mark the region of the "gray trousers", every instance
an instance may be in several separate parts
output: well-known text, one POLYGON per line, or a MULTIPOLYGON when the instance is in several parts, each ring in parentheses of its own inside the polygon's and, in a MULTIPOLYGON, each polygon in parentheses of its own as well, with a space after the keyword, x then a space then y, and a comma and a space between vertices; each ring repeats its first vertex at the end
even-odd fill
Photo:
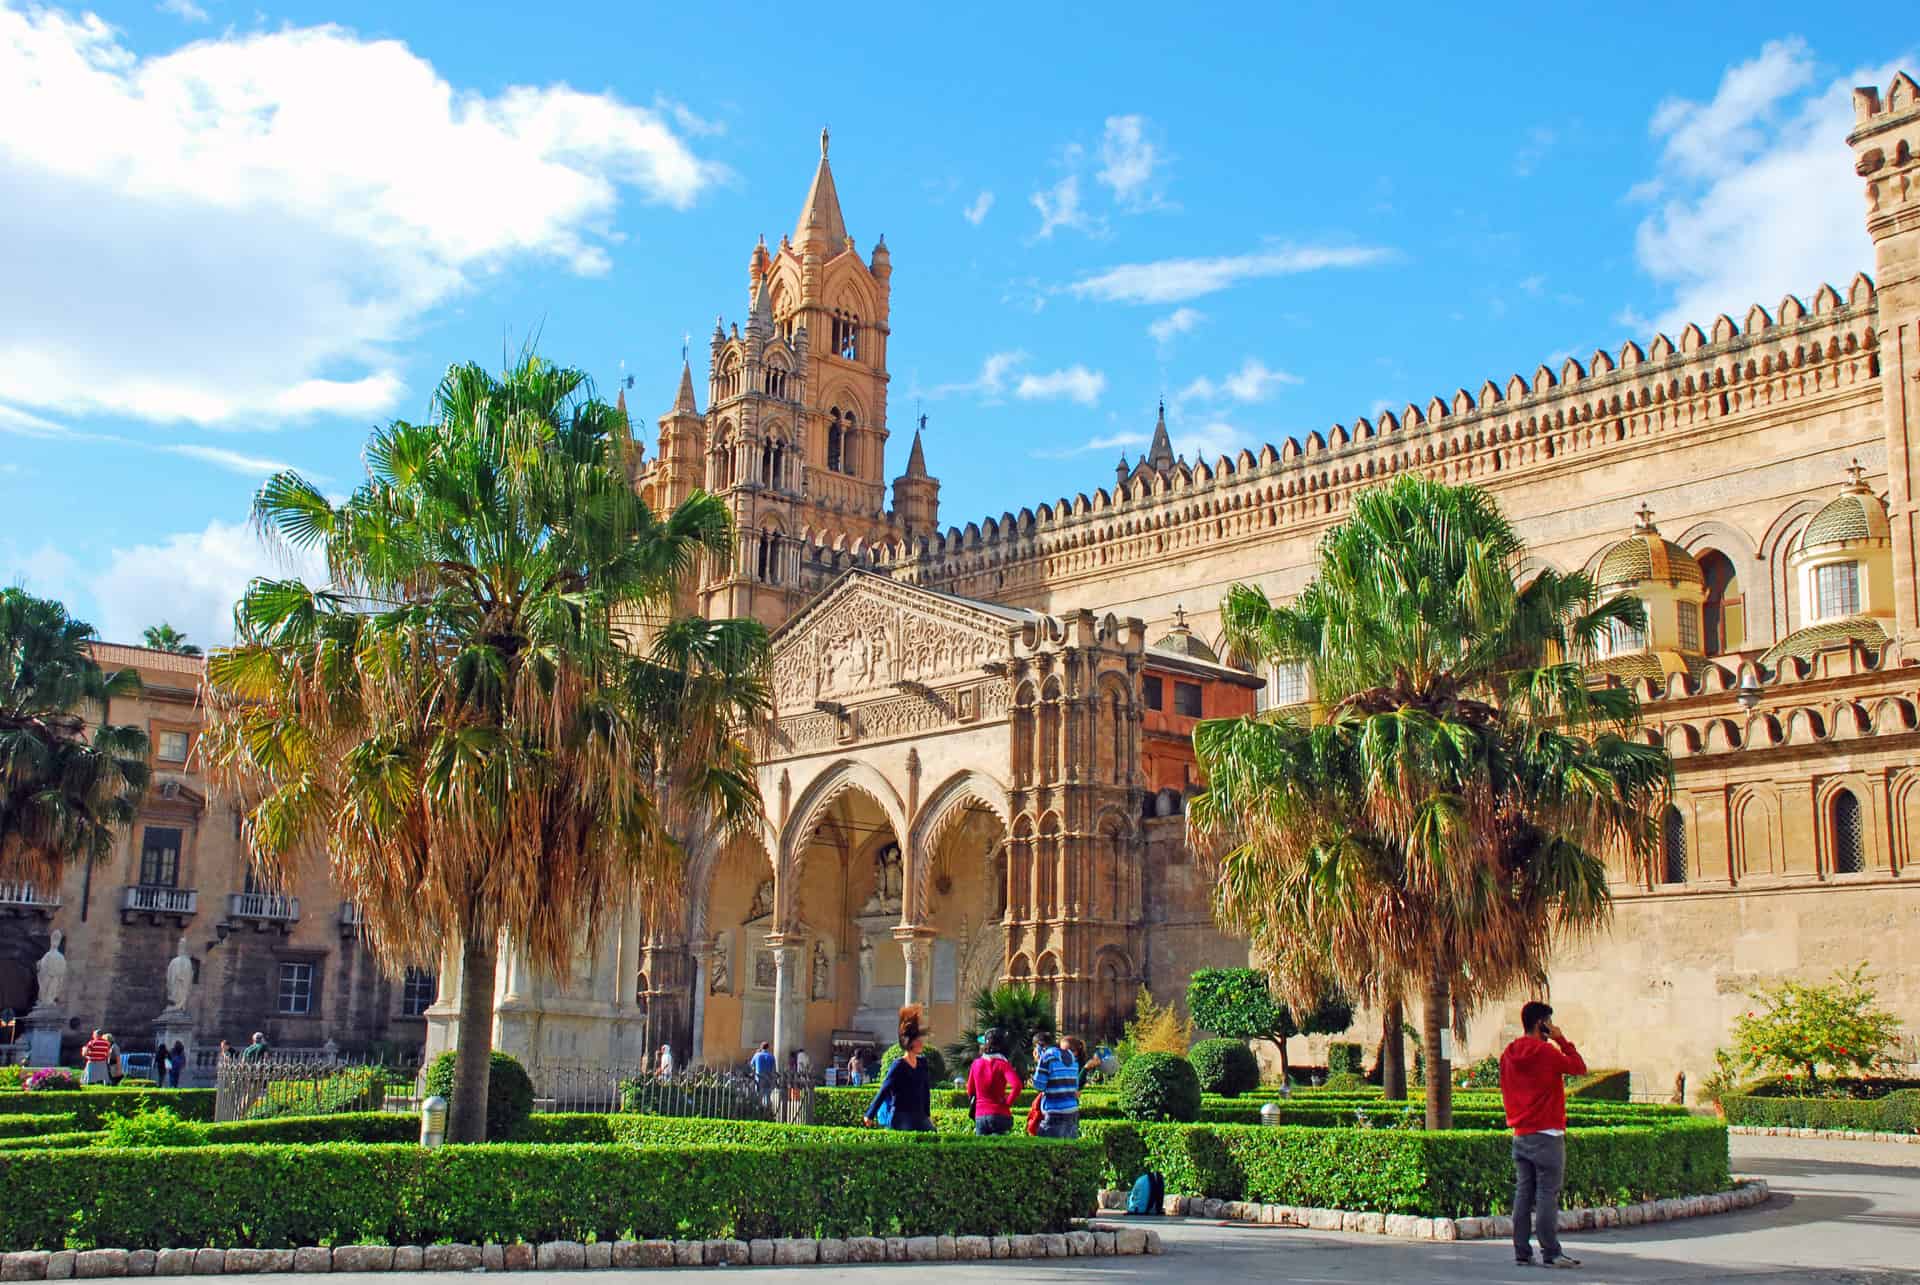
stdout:
POLYGON ((1531 1257, 1531 1239, 1537 1236, 1543 1258, 1549 1260, 1561 1256, 1562 1250, 1557 1233, 1557 1214, 1565 1175, 1565 1137, 1536 1133, 1515 1136, 1511 1144, 1516 1174, 1513 1213, 1513 1246, 1516 1259, 1525 1260, 1531 1257))

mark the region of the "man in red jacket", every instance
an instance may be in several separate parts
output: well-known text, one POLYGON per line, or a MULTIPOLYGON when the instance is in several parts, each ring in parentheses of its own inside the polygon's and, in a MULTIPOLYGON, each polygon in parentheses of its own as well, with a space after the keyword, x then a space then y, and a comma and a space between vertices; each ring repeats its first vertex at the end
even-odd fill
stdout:
POLYGON ((1538 1235, 1544 1267, 1577 1268, 1580 1262, 1563 1254, 1557 1234, 1557 1211, 1564 1179, 1566 1122, 1564 1076, 1584 1074, 1588 1068, 1576 1048, 1552 1022, 1552 1007, 1536 1000, 1523 1006, 1520 1020, 1525 1033, 1509 1045, 1500 1059, 1500 1084, 1507 1121, 1514 1134, 1512 1150, 1516 1173, 1513 1220, 1513 1247, 1518 1264, 1532 1264, 1531 1234, 1538 1235))

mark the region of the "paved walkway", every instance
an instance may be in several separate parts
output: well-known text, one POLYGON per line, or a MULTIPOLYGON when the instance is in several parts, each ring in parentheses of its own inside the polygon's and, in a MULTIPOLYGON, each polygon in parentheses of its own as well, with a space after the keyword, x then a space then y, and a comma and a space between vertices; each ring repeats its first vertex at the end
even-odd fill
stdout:
MULTIPOLYGON (((1005 1263, 891 1265, 593 1273, 516 1273, 520 1285, 587 1285, 591 1282, 685 1282, 742 1276, 759 1285, 816 1285, 836 1275, 852 1278, 855 1285, 908 1275, 919 1285, 1003 1285, 1010 1278, 1071 1282, 1297 1281, 1302 1282, 1499 1282, 1503 1281, 1678 1282, 1737 1280, 1745 1285, 1821 1282, 1867 1285, 1920 1280, 1920 1146, 1854 1143, 1739 1136, 1732 1140, 1735 1173, 1768 1179, 1774 1193, 1768 1203, 1751 1210, 1693 1220, 1567 1236, 1566 1249, 1587 1264, 1580 1272, 1553 1273, 1515 1267, 1507 1242, 1415 1244, 1374 1237, 1157 1219, 1168 1252, 1156 1258, 1005 1263)), ((393 1285, 392 1274, 333 1279, 333 1285, 393 1285)))

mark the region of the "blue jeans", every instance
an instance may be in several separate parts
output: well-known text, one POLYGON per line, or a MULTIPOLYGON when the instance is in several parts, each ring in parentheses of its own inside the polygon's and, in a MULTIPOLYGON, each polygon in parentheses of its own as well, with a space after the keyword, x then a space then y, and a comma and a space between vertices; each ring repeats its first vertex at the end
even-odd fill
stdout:
POLYGON ((1079 1135, 1079 1120, 1077 1112, 1044 1113, 1037 1136, 1058 1139, 1077 1139, 1079 1135))
POLYGON ((1011 1116, 1003 1115, 982 1115, 975 1118, 974 1131, 977 1136, 994 1136, 1007 1134, 1011 1131, 1013 1122, 1011 1116))

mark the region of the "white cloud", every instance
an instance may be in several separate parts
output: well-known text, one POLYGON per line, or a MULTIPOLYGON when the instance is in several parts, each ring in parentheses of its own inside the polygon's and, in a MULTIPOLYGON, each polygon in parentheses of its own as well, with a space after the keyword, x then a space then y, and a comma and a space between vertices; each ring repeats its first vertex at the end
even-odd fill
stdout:
POLYGON ((1191 332, 1205 318, 1205 314, 1194 308, 1182 306, 1166 316, 1157 319, 1147 326, 1148 333, 1158 343, 1165 345, 1176 337, 1191 332))
POLYGON ((196 23, 204 23, 210 20, 208 12, 193 0, 161 0, 156 7, 160 12, 169 13, 187 22, 196 23))
POLYGON ((1106 376, 1101 372, 1088 370, 1084 365, 1076 364, 1070 367, 1044 373, 1022 375, 1014 387, 1014 395, 1023 400, 1043 400, 1066 399, 1085 405, 1094 405, 1106 387, 1106 376))
POLYGON ((1552 149, 1557 139, 1556 131, 1546 126, 1536 126, 1528 131, 1525 142, 1516 154, 1514 164, 1515 174, 1521 177, 1529 177, 1552 149))
POLYGON ((324 570, 319 558, 295 558, 283 549, 268 546, 250 524, 213 521, 202 531, 171 534, 158 542, 113 550, 105 567, 88 582, 97 615, 92 620, 104 638, 114 641, 136 640, 147 626, 166 620, 203 646, 229 643, 233 640, 232 609, 249 580, 256 576, 299 576, 313 583, 324 583, 324 570))
POLYGON ((1112 191, 1115 199, 1124 209, 1135 210, 1151 208, 1160 202, 1159 186, 1156 182, 1156 171, 1163 159, 1153 143, 1146 138, 1146 118, 1139 114, 1108 116, 1100 148, 1101 167, 1096 178, 1112 191))
POLYGON ((1084 278, 1067 287, 1072 294, 1102 301, 1153 304, 1180 302, 1223 290, 1244 281, 1335 268, 1353 268, 1373 265, 1391 257, 1391 251, 1380 247, 1282 246, 1241 255, 1204 258, 1181 258, 1120 265, 1084 278))
POLYGON ((1855 272, 1873 269, 1874 258, 1863 220, 1861 189, 1844 139, 1854 124, 1850 91, 1855 84, 1886 84, 1894 68, 1915 60, 1911 51, 1884 67, 1857 69, 1836 79, 1821 79, 1812 55, 1799 39, 1768 42, 1755 57, 1728 69, 1709 103, 1670 98, 1655 112, 1649 128, 1664 144, 1656 175, 1635 185, 1632 196, 1665 198, 1639 225, 1636 241, 1637 262, 1668 297, 1656 320, 1667 330, 1727 312, 1737 318, 1756 300, 1771 308, 1784 292, 1806 295, 1824 281, 1843 287, 1855 272))
POLYGON ((1097 232, 1105 226, 1087 211, 1082 204, 1080 182, 1078 174, 1068 174, 1049 189, 1033 193, 1029 199, 1041 216, 1041 226, 1035 236, 1039 239, 1049 239, 1055 231, 1063 227, 1088 232, 1097 232))
POLYGON ((1205 461, 1211 464, 1222 456, 1231 456, 1242 447, 1257 448, 1257 440, 1248 431, 1226 421, 1213 419, 1192 428, 1170 429, 1169 435, 1177 455, 1184 456, 1190 464, 1205 461))
POLYGON ((990 399, 1004 393, 1008 376, 1027 360, 1027 354, 1019 349, 991 354, 985 358, 977 375, 969 380, 935 386, 926 393, 929 398, 938 399, 961 393, 974 393, 990 399))
POLYGON ((0 311, 0 404, 247 427, 313 413, 369 414, 390 408, 402 392, 395 350, 432 310, 491 274, 530 259, 555 262, 578 274, 606 271, 616 209, 626 195, 683 209, 722 173, 683 141, 698 119, 559 86, 508 86, 490 94, 453 85, 408 46, 331 26, 235 32, 143 57, 97 16, 0 7, 0 259, 9 304, 0 311))
POLYGON ((1066 447, 1039 449, 1028 452, 1033 458, 1064 459, 1083 454, 1119 449, 1124 457, 1127 447, 1145 447, 1150 441, 1150 434, 1134 432, 1122 432, 1106 435, 1099 435, 1078 444, 1066 447))
POLYGON ((991 190, 982 190, 973 201, 963 211, 963 215, 970 224, 978 226, 984 221, 993 206, 995 198, 991 190))
POLYGON ((1217 381, 1203 376, 1194 380, 1179 393, 1179 400, 1215 401, 1223 398, 1242 403, 1254 403, 1266 400, 1279 387, 1301 383, 1300 377, 1287 372, 1271 369, 1257 358, 1247 357, 1238 370, 1217 381))
MULTIPOLYGON (((218 447, 188 444, 163 445, 158 448, 169 453, 199 460, 262 483, 270 475, 295 467, 285 462, 254 456, 218 447)), ((323 480, 310 475, 310 480, 323 480)))

